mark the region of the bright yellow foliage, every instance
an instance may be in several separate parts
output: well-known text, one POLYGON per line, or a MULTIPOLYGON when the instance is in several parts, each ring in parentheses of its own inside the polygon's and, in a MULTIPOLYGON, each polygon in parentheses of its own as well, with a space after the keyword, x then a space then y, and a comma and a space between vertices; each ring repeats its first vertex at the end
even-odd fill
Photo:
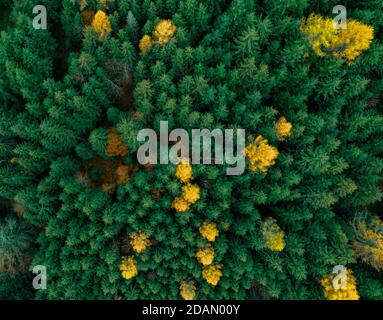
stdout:
POLYGON ((130 239, 130 243, 134 251, 138 253, 142 252, 148 248, 151 244, 149 237, 144 233, 141 231, 137 232, 133 232, 129 237, 130 239))
POLYGON ((181 197, 177 197, 173 200, 172 204, 172 208, 173 208, 178 212, 184 212, 188 210, 189 210, 189 204, 186 200, 181 197))
POLYGON ((276 128, 278 136, 278 137, 280 140, 284 140, 292 134, 292 125, 291 123, 287 121, 285 117, 281 117, 276 124, 276 128))
POLYGON ((266 218, 261 227, 261 231, 266 243, 267 248, 268 248, 273 251, 281 251, 283 250, 285 246, 284 233, 277 224, 274 218, 266 218))
POLYGON ((374 31, 373 27, 364 24, 355 20, 349 19, 347 21, 347 29, 336 29, 332 18, 326 18, 312 13, 307 19, 302 22, 301 30, 309 36, 311 42, 311 46, 313 50, 317 55, 322 56, 329 55, 343 58, 351 62, 365 50, 369 48, 374 35, 374 31))
POLYGON ((182 182, 188 182, 192 177, 192 167, 188 160, 182 160, 177 166, 175 176, 182 182))
POLYGON ((103 40, 106 34, 111 32, 112 31, 110 21, 108 16, 102 10, 98 10, 93 20, 92 25, 94 29, 99 35, 99 40, 103 40))
POLYGON ((139 43, 139 48, 142 54, 146 53, 146 52, 150 51, 153 45, 153 43, 152 38, 148 35, 144 35, 141 39, 139 43))
POLYGON ((214 223, 206 221, 200 226, 199 230, 200 234, 206 239, 211 242, 215 241, 215 238, 219 235, 219 231, 215 223, 214 223))
POLYGON ((130 256, 128 257, 123 257, 120 265, 120 269, 122 277, 126 279, 130 279, 134 277, 138 274, 136 262, 134 258, 135 257, 130 256))
POLYGON ((202 275, 205 280, 210 284, 214 286, 216 286, 218 283, 222 275, 222 271, 221 270, 223 266, 221 265, 211 265, 207 266, 204 266, 203 268, 202 275))
POLYGON ((379 218, 374 216, 371 222, 367 224, 366 221, 359 221, 356 227, 356 238, 353 243, 353 246, 358 257, 364 262, 370 265, 374 268, 379 271, 383 271, 383 222, 379 218))
POLYGON ((173 24, 171 20, 160 20, 156 26, 153 35, 155 39, 155 41, 162 45, 165 45, 174 34, 176 30, 176 26, 173 24))
POLYGON ((215 254, 213 247, 210 245, 208 245, 202 249, 198 250, 196 254, 197 260, 203 265, 208 265, 212 264, 213 260, 214 260, 215 254))
POLYGON ((325 276, 321 281, 324 291, 324 295, 327 300, 359 300, 359 296, 356 285, 356 279, 352 273, 352 270, 346 268, 346 281, 345 288, 340 287, 334 289, 333 282, 334 275, 332 274, 325 276))
POLYGON ((178 197, 173 200, 172 207, 176 209, 176 211, 182 212, 183 211, 187 211, 189 208, 189 206, 199 200, 200 196, 200 189, 197 184, 193 184, 189 182, 192 177, 192 167, 188 159, 182 159, 176 168, 175 176, 184 184, 182 187, 182 193, 181 197, 178 197))
POLYGON ((275 160, 279 154, 278 150, 274 147, 269 145, 268 140, 264 139, 260 134, 255 140, 244 149, 244 155, 248 158, 249 162, 249 167, 252 172, 257 172, 266 173, 268 168, 269 167, 275 164, 275 160))
POLYGON ((199 200, 200 196, 200 189, 198 185, 196 184, 188 183, 182 187, 182 196, 180 196, 190 204, 192 204, 199 200))
POLYGON ((185 300, 194 300, 196 295, 196 288, 193 282, 188 282, 182 281, 180 285, 180 293, 181 297, 185 300))

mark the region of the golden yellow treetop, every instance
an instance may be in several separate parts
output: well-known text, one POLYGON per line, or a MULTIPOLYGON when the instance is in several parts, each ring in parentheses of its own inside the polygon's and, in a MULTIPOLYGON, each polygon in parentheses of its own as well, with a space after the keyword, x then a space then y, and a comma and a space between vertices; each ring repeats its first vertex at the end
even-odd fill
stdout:
POLYGON ((134 258, 135 257, 130 256, 128 257, 123 257, 120 265, 120 269, 122 277, 126 279, 130 279, 134 277, 138 274, 136 262, 134 258))
POLYGON ((311 44, 312 50, 319 56, 331 55, 332 56, 343 58, 351 62, 365 50, 369 48, 374 35, 374 28, 353 19, 348 19, 346 29, 336 29, 332 18, 326 18, 316 14, 312 14, 306 19, 302 21, 301 30, 309 36, 311 44))
POLYGON ((359 300, 359 296, 356 285, 356 279, 352 272, 350 269, 346 269, 346 279, 345 287, 339 286, 339 288, 335 288, 333 284, 334 274, 326 275, 321 281, 322 287, 323 285, 324 295, 327 300, 359 300))
POLYGON ((255 140, 244 149, 244 155, 248 158, 250 171, 255 172, 266 173, 268 168, 269 167, 275 164, 275 161, 279 154, 278 149, 268 144, 268 140, 264 139, 260 134, 255 140))
POLYGON ((223 266, 221 264, 219 265, 212 265, 204 266, 203 269, 202 274, 203 278, 207 281, 207 283, 211 284, 212 286, 216 286, 218 283, 222 275, 223 275, 221 270, 223 266))
POLYGON ((172 204, 172 208, 173 208, 178 212, 184 212, 188 210, 189 210, 189 204, 184 198, 180 197, 176 197, 173 201, 172 204))
POLYGON ((355 230, 356 236, 353 242, 353 246, 356 254, 362 261, 370 265, 378 271, 383 271, 383 222, 377 216, 373 216, 372 221, 367 224, 367 222, 362 220, 357 223, 355 230))
POLYGON ((143 54, 151 50, 152 46, 153 46, 153 42, 152 38, 148 35, 144 35, 141 39, 139 43, 139 48, 141 53, 143 54))
POLYGON ((183 186, 182 187, 182 196, 180 196, 190 204, 192 204, 198 201, 200 197, 200 189, 198 185, 196 184, 188 183, 183 186))
POLYGON ((276 124, 276 128, 278 137, 280 140, 284 140, 292 134, 292 125, 291 123, 287 121, 285 117, 281 117, 277 122, 276 124))
POLYGON ((282 251, 285 247, 284 233, 277 224, 275 219, 268 217, 270 218, 266 218, 261 227, 261 231, 266 243, 266 247, 273 251, 282 251))
POLYGON ((98 10, 93 20, 92 25, 93 29, 99 34, 99 39, 102 40, 104 39, 106 34, 111 32, 112 30, 109 17, 108 16, 104 11, 100 10, 98 10))
POLYGON ((129 239, 130 237, 130 243, 132 247, 135 252, 140 253, 147 249, 151 244, 149 237, 143 232, 141 231, 137 231, 139 232, 134 232, 130 234, 129 239))
POLYGON ((219 231, 216 224, 212 222, 206 221, 200 226, 199 230, 200 234, 206 239, 211 242, 214 242, 216 237, 219 235, 219 231))
POLYGON ((210 245, 208 245, 203 248, 197 251, 196 256, 198 261, 203 265, 208 265, 212 264, 213 260, 214 260, 215 254, 213 247, 210 245))
POLYGON ((177 165, 175 176, 182 182, 188 182, 192 177, 192 167, 188 160, 184 159, 177 165))
POLYGON ((153 34, 155 41, 162 45, 165 45, 174 34, 176 31, 176 27, 171 20, 160 20, 157 24, 153 33, 153 34))
POLYGON ((189 282, 183 281, 180 284, 180 293, 181 297, 185 300, 194 300, 196 295, 196 288, 193 282, 189 282))

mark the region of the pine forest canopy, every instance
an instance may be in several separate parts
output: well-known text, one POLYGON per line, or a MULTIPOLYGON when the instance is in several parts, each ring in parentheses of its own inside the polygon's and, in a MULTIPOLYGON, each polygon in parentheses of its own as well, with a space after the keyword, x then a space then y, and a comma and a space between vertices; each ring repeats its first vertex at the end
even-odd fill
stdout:
POLYGON ((383 0, 343 1, 347 11, 347 29, 335 29, 333 9, 338 1, 167 0, 0 0, 0 299, 383 299, 383 215, 382 211, 383 127, 383 0), (169 129, 182 128, 190 134, 192 129, 246 129, 245 170, 241 175, 226 175, 227 165, 194 164, 185 158, 178 164, 140 164, 137 160, 138 132, 146 127, 159 133, 160 121, 168 121, 169 129), (32 288, 33 266, 46 266, 48 278, 45 291, 32 288), (35 29, 33 7, 43 5, 47 12, 47 28, 35 29), (333 271, 335 266, 344 266, 346 286, 336 287, 333 271))

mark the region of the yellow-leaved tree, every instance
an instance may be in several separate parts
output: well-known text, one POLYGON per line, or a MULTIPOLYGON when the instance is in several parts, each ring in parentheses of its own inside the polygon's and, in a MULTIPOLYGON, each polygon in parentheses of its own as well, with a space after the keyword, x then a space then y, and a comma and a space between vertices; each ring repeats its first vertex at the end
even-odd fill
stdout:
POLYGON ((99 9, 94 17, 92 24, 93 29, 98 33, 100 41, 101 40, 105 39, 106 34, 111 32, 112 30, 109 17, 108 16, 104 11, 100 10, 99 9))
POLYGON ((219 235, 219 231, 216 224, 212 222, 206 221, 200 226, 199 230, 200 234, 206 239, 211 242, 214 242, 216 238, 219 235))
POLYGON ((333 282, 334 278, 334 274, 326 275, 321 281, 322 287, 323 285, 324 295, 327 300, 359 300, 359 296, 356 285, 356 279, 352 272, 350 269, 346 269, 345 277, 345 281, 344 285, 334 286, 333 282))
POLYGON ((208 265, 212 264, 213 260, 214 260, 215 254, 213 247, 210 245, 206 245, 205 247, 197 251, 196 256, 198 261, 203 265, 208 265))
POLYGON ((180 284, 180 293, 181 297, 185 300, 194 300, 196 295, 196 288, 193 282, 189 281, 190 282, 182 281, 180 284))
POLYGON ((312 14, 306 19, 304 19, 301 25, 301 30, 308 35, 313 51, 319 56, 331 56, 343 58, 351 62, 365 50, 369 48, 374 35, 374 28, 353 19, 347 19, 347 29, 336 29, 332 18, 327 18, 316 14, 312 14))
POLYGON ((120 269, 122 277, 129 280, 130 279, 134 277, 138 274, 137 265, 135 260, 134 257, 130 256, 128 257, 123 257, 120 265, 120 269))
POLYGON ((155 41, 162 45, 165 45, 170 39, 174 34, 176 31, 176 27, 171 20, 160 20, 156 26, 154 31, 153 34, 155 41))
POLYGON ((192 177, 192 167, 188 159, 182 159, 178 165, 177 164, 175 175, 177 179, 184 183, 188 182, 192 177))
POLYGON ((287 121, 285 117, 282 117, 277 121, 276 126, 277 134, 280 141, 284 140, 292 134, 292 125, 291 123, 287 121))
POLYGON ((203 269, 202 274, 203 278, 207 281, 207 283, 211 284, 212 286, 216 286, 218 283, 222 275, 223 275, 221 270, 223 267, 221 264, 219 265, 212 265, 204 266, 203 269))
POLYGON ((148 35, 144 35, 141 39, 139 43, 139 48, 141 53, 143 54, 147 52, 151 49, 153 45, 153 41, 151 37, 148 35))
POLYGON ((280 228, 276 222, 276 220, 270 217, 265 219, 266 220, 262 223, 261 230, 262 234, 265 240, 266 246, 269 249, 273 251, 281 251, 283 250, 285 246, 284 233, 280 228))
POLYGON ((358 217, 355 227, 355 232, 356 236, 353 242, 353 246, 355 250, 357 256, 364 262, 368 264, 374 268, 378 271, 383 271, 383 222, 376 216, 364 217, 358 217))
POLYGON ((260 135, 255 139, 252 138, 254 137, 250 137, 251 142, 244 150, 244 155, 248 158, 250 171, 255 172, 266 173, 268 168, 269 167, 275 164, 275 161, 279 154, 278 149, 268 144, 268 140, 267 140, 260 135))
POLYGON ((140 231, 136 232, 134 232, 129 235, 130 243, 134 251, 138 253, 142 252, 148 248, 151 244, 151 242, 149 238, 144 232, 140 231))

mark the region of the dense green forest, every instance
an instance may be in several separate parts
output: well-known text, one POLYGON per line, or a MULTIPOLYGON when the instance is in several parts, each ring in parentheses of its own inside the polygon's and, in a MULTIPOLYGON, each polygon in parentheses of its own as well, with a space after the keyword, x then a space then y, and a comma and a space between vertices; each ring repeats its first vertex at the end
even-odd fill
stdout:
POLYGON ((361 299, 383 299, 383 214, 382 210, 383 134, 383 0, 342 1, 347 10, 347 29, 335 28, 333 8, 340 3, 327 0, 0 0, 0 299, 361 299), (160 121, 168 121, 169 129, 246 129, 246 168, 242 175, 226 175, 227 164, 194 164, 185 158, 178 164, 139 164, 137 132, 148 127, 159 133, 160 121), (33 266, 46 266, 47 289, 33 289, 33 266), (47 28, 34 29, 35 5, 46 6, 47 28), (346 267, 346 285, 339 288, 334 283, 334 266, 346 267))

